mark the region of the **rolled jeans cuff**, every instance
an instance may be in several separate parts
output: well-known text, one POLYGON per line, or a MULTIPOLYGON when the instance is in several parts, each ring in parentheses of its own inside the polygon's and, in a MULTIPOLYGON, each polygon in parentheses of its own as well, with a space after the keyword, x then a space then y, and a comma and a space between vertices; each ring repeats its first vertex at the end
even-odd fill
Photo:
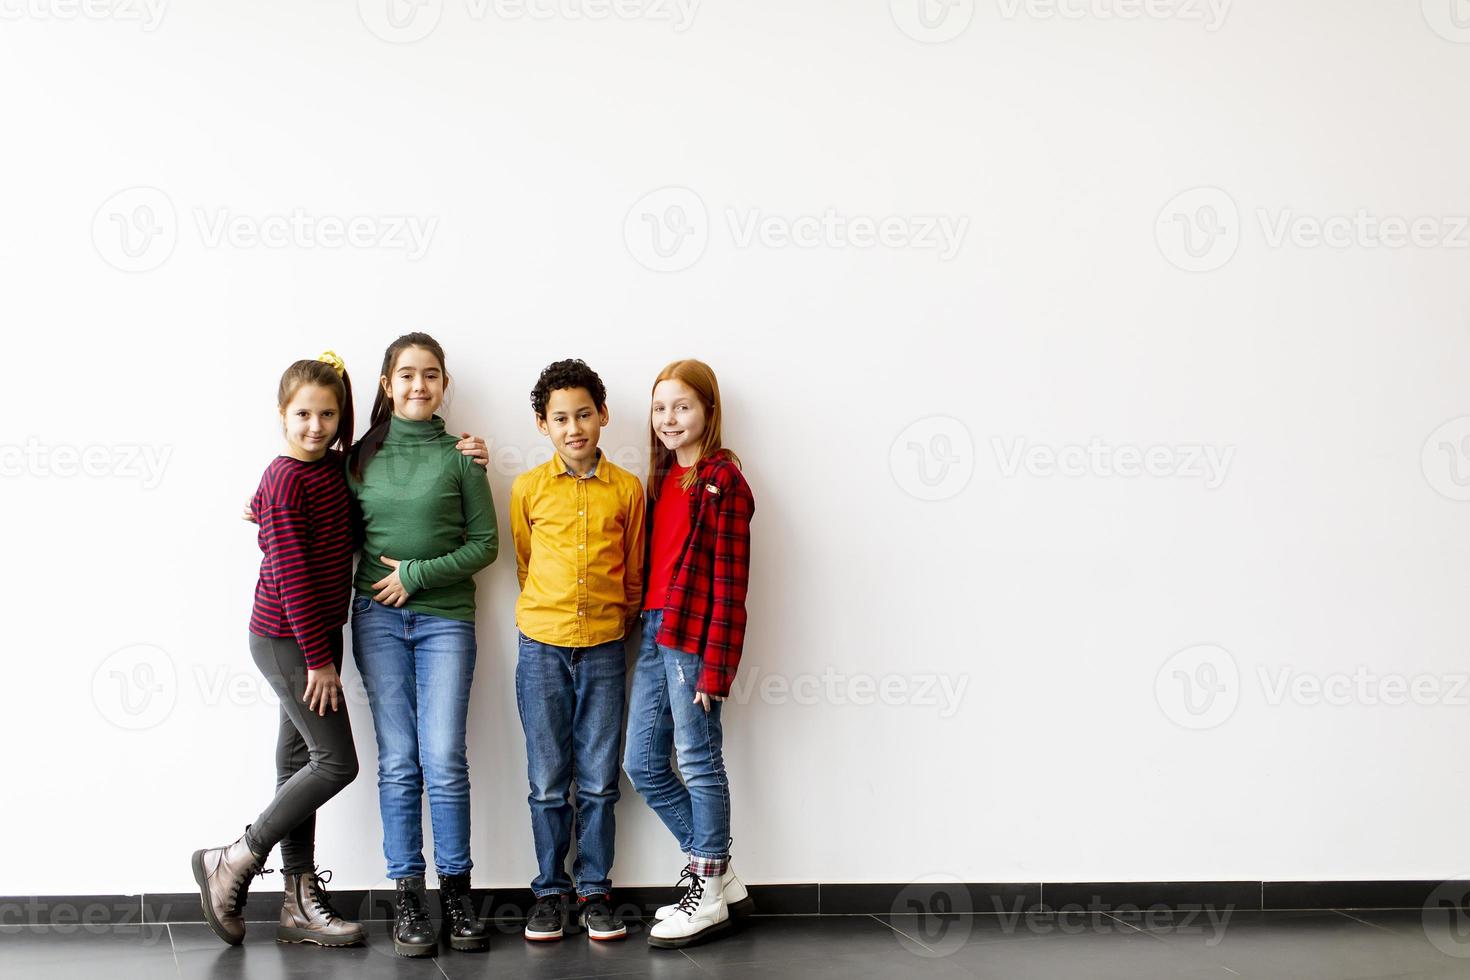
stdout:
POLYGON ((728 856, 715 858, 696 855, 691 855, 688 866, 691 871, 703 878, 722 876, 728 869, 730 861, 728 856))

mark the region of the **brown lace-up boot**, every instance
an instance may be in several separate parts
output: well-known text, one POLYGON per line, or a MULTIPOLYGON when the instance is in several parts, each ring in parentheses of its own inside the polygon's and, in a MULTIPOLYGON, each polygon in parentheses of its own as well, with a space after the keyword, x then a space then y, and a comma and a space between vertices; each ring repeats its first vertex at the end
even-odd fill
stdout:
POLYGON ((199 850, 192 855, 193 875, 200 889, 201 907, 207 922, 218 937, 231 945, 241 944, 245 934, 243 914, 251 878, 268 872, 262 871, 261 860, 250 849, 244 834, 233 843, 223 847, 199 850))
POLYGON ((332 906, 324 886, 331 878, 331 871, 284 874, 285 892, 276 941, 287 943, 301 943, 308 942, 323 946, 348 946, 365 942, 365 931, 359 923, 346 920, 332 906))

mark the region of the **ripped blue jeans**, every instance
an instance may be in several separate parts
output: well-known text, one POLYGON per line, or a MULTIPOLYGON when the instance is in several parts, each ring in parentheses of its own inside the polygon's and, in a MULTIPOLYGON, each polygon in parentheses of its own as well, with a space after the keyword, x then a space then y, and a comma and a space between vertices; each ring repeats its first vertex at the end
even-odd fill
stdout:
POLYGON ((693 702, 703 658, 656 644, 664 610, 643 611, 642 643, 636 665, 629 707, 624 767, 634 787, 677 839, 682 852, 721 870, 729 857, 730 821, 730 796, 722 752, 721 702, 712 700, 708 712, 693 702), (671 754, 677 748, 681 780, 674 772, 671 754))

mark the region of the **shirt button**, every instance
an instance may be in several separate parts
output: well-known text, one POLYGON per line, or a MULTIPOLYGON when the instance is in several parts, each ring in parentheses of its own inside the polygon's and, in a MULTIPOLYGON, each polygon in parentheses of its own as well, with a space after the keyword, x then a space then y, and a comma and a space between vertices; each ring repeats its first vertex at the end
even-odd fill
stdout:
POLYGON ((578 582, 580 584, 584 584, 584 580, 583 579, 579 579, 578 582))
POLYGON ((583 516, 584 515, 584 511, 579 510, 578 513, 579 516, 583 516))
POLYGON ((579 610, 577 614, 579 617, 583 615, 583 611, 579 610))
POLYGON ((582 544, 578 544, 579 550, 584 548, 585 546, 582 544))

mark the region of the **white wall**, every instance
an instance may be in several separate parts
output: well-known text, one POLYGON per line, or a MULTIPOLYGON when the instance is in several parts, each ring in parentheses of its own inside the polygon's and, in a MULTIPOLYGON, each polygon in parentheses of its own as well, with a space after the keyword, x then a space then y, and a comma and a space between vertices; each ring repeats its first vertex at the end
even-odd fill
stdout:
MULTIPOLYGON (((1467 561, 1469 444, 1467 248, 1470 44, 1442 2, 1327 0, 1219 5, 1152 0, 1145 17, 1107 17, 1127 0, 1071 0, 1057 17, 1040 0, 933 3, 926 30, 905 1, 789 3, 761 0, 656 6, 643 17, 578 18, 572 0, 540 0, 541 20, 475 0, 428 0, 422 40, 398 44, 373 3, 168 3, 150 30, 115 0, 79 13, 55 0, 0 0, 1 317, 11 340, 3 431, 6 652, 2 895, 189 890, 188 852, 233 838, 269 796, 276 709, 263 698, 244 640, 258 551, 237 510, 275 450, 274 379, 289 360, 333 346, 364 384, 394 335, 425 328, 445 343, 457 383, 447 417, 505 450, 490 478, 501 514, 525 454, 544 451, 526 396, 545 362, 578 354, 606 378, 613 419, 603 445, 642 457, 648 388, 663 362, 695 354, 718 368, 727 398, 727 442, 741 453, 758 501, 744 700, 726 713, 737 860, 751 881, 1014 880, 1432 878, 1470 872, 1463 843, 1467 561), (957 252, 836 241, 789 248, 740 235, 752 214, 786 220, 830 210, 842 219, 963 222, 957 252), (425 251, 212 238, 223 213, 251 225, 298 208, 311 219, 436 222, 425 251), (1069 476, 1009 456, 1087 446, 1159 448, 1154 475, 1119 476, 1096 460, 1069 476), (1420 243, 1388 248, 1361 226, 1340 247, 1310 244, 1311 226, 1363 210, 1376 220, 1425 218, 1420 243), (1281 676, 1349 682, 1355 669, 1373 675, 1341 705, 1273 691, 1281 676), (674 222, 681 204, 696 231, 660 272, 643 214, 674 222), (128 258, 116 219, 164 230, 128 258), (914 704, 852 703, 892 674, 888 695, 914 704), (1380 702, 1422 674, 1419 705, 1380 702), (68 475, 68 450, 87 450, 96 475, 68 475), (167 455, 152 477, 128 460, 140 450, 167 455), (1193 453, 1216 453, 1214 476, 1194 475, 1193 453)), ((524 885, 533 873, 521 739, 513 699, 515 564, 506 554, 480 577, 480 650, 470 730, 476 883, 524 885)), ((382 880, 371 721, 361 702, 352 713, 365 774, 321 814, 320 856, 347 888, 382 880)), ((616 876, 624 884, 672 881, 679 857, 661 825, 625 785, 616 876)))

